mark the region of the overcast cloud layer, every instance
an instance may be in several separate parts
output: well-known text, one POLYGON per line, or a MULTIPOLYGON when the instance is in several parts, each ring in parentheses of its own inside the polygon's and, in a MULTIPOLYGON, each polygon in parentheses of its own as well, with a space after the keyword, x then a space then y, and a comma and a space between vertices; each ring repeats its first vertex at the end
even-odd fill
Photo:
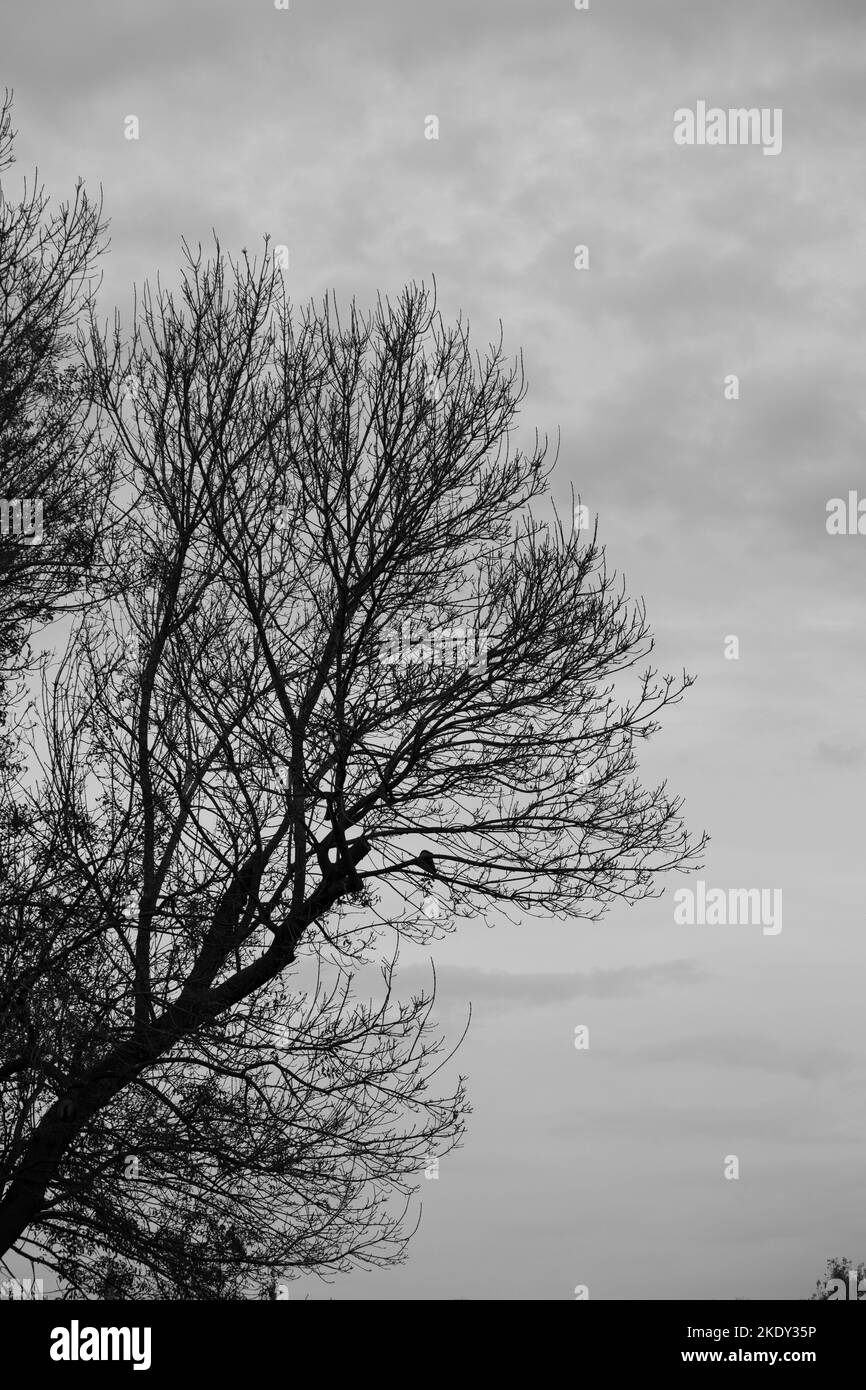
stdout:
MULTIPOLYGON (((402 1269, 293 1286, 291 1297, 568 1299, 584 1283, 593 1298, 805 1298, 832 1253, 866 1259, 866 1083, 863 811, 866 537, 827 535, 826 502, 864 483, 866 212, 863 188, 866 10, 861 0, 629 0, 593 0, 587 13, 565 0, 294 0, 286 13, 264 0, 4 2, 0 80, 14 89, 19 170, 35 165, 54 194, 67 194, 77 176, 103 189, 113 242, 101 294, 103 311, 129 313, 133 282, 176 275, 182 237, 257 251, 265 233, 291 249, 290 289, 298 302, 332 289, 361 301, 435 275, 443 314, 465 313, 481 345, 503 325, 507 348, 523 353, 530 388, 522 421, 560 437, 555 499, 568 512, 572 488, 598 517, 609 561, 646 600, 662 668, 692 671, 699 682, 643 755, 644 780, 664 778, 685 798, 690 827, 713 835, 704 869, 633 910, 613 909, 604 923, 467 924, 436 948, 440 1017, 459 1034, 472 1003, 472 1025, 459 1057, 475 1105, 464 1146, 423 1187, 422 1225, 402 1269), (754 147, 677 147, 672 113, 697 103, 783 109, 783 150, 773 159, 754 147), (782 888, 785 928, 774 937, 755 926, 675 926, 672 893, 700 877, 710 886, 782 888), (141 140, 124 140, 126 115, 139 116, 141 140), (575 245, 589 246, 590 269, 574 270, 575 245), (724 399, 727 374, 740 376, 740 400, 724 399), (439 117, 440 140, 424 140, 424 118, 439 117), (740 1157, 740 1181, 722 1175, 729 1154, 740 1157), (724 659, 726 636, 739 637, 739 660, 724 659), (589 1027, 590 1049, 574 1048, 576 1026, 589 1027)), ((406 989, 429 979, 429 955, 405 954, 406 989)))

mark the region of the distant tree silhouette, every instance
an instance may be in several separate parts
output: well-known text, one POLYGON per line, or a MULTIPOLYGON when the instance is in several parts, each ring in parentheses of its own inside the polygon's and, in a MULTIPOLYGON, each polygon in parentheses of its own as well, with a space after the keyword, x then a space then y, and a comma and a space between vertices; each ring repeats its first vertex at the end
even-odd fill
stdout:
POLYGON ((858 1266, 848 1259, 834 1257, 828 1259, 824 1277, 816 1283, 816 1292, 810 1296, 810 1301, 837 1301, 855 1300, 866 1296, 866 1263, 862 1263, 858 1266), (861 1282, 864 1286, 862 1292, 858 1288, 861 1282))

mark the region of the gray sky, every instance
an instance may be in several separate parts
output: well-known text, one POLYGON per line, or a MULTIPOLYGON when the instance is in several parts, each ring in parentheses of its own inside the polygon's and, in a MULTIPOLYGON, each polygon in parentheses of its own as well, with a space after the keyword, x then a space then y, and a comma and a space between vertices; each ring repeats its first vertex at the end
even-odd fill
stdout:
MULTIPOLYGON (((65 196, 77 174, 103 189, 112 238, 101 304, 129 310, 132 283, 177 268, 182 237, 257 250, 265 233, 291 249, 290 291, 301 302, 330 288, 361 300, 435 273, 443 314, 465 313, 482 345, 503 320, 507 348, 523 350, 530 388, 522 421, 562 436, 554 494, 566 504, 571 486, 598 516, 609 561, 646 600, 662 669, 694 672, 699 682, 642 756, 643 773, 685 796, 689 825, 713 836, 703 872, 671 883, 661 900, 610 913, 602 924, 519 923, 491 930, 471 924, 436 947, 442 1021, 458 1029, 472 1000, 474 1025, 460 1057, 475 1105, 465 1144, 423 1188, 423 1222, 403 1268, 293 1286, 292 1297, 568 1299, 584 1283, 593 1298, 806 1297, 831 1253, 866 1259, 866 1040, 863 1033, 863 849, 865 536, 827 536, 826 500, 863 488, 864 378, 866 11, 861 0, 593 0, 587 13, 565 0, 293 0, 287 13, 265 0, 92 0, 86 5, 4 0, 1 81, 14 88, 20 170, 36 164, 52 193, 65 196), (774 937, 755 926, 674 926, 672 891, 700 877, 712 886, 782 888, 785 927, 774 937), (672 113, 697 103, 783 109, 784 145, 776 159, 753 147, 677 147, 672 113), (740 400, 724 400, 725 374, 739 374, 740 400), (590 1026, 590 1050, 573 1048, 575 1025, 590 1026), (124 140, 124 117, 139 117, 141 140, 124 140), (724 660, 725 635, 739 636, 740 660, 724 660), (572 266, 577 243, 589 245, 590 270, 572 266), (439 116, 440 140, 424 140, 426 115, 439 116), (728 1154, 740 1158, 739 1181, 722 1176, 728 1154)), ((417 983, 423 960, 406 956, 406 980, 417 983)))

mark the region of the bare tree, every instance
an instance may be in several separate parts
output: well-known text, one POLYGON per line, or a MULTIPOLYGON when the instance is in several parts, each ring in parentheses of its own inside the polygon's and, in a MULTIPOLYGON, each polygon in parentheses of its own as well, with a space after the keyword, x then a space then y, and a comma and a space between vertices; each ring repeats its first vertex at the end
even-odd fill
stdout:
POLYGON ((644 613, 608 572, 597 539, 538 516, 548 479, 543 440, 522 451, 512 437, 525 383, 498 343, 474 356, 464 325, 445 326, 424 287, 411 286, 367 315, 326 303, 293 315, 266 247, 262 261, 189 253, 179 292, 145 290, 131 340, 94 332, 90 364, 119 463, 130 528, 121 595, 82 618, 45 698, 49 748, 40 785, 31 792, 30 879, 3 916, 4 1004, 13 1025, 4 1040, 0 1247, 42 1259, 74 1287, 210 1297, 242 1296, 259 1273, 400 1258, 406 1200, 426 1160, 459 1140, 466 1104, 462 1080, 444 1100, 427 1098, 443 1044, 429 1025, 429 996, 393 1003, 390 964, 401 940, 428 941, 463 917, 504 911, 598 918, 613 901, 634 902, 654 892, 656 874, 692 865, 703 844, 689 841, 678 800, 637 782, 634 748, 691 681, 630 672, 652 649, 644 613), (356 1003, 357 976, 392 937, 378 996, 356 1003))

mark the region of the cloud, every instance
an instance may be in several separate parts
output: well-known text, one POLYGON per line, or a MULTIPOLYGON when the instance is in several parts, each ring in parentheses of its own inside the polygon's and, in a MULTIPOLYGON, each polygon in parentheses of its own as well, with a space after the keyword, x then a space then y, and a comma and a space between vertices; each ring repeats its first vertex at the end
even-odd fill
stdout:
POLYGON ((841 1164, 843 1144, 857 1147, 862 1141, 859 1133, 852 1132, 848 1120, 829 1110, 821 1114, 819 1122, 809 1108, 767 1095, 752 1100, 718 1099, 709 1105, 692 1098, 680 1105, 657 1096, 648 1105, 636 1096, 630 1097, 629 1105, 587 1104, 572 1114, 558 1114, 548 1127, 551 1135, 572 1136, 584 1145, 613 1140, 630 1140, 659 1164, 679 1167, 679 1183, 701 1184, 721 1174, 721 1156, 726 1152, 738 1153, 737 1144, 760 1143, 753 1153, 765 1172, 770 1168, 772 1151, 783 1147, 793 1158, 793 1146, 824 1152, 824 1162, 832 1152, 841 1164), (704 1159, 696 1160, 693 1155, 707 1151, 706 1140, 719 1147, 717 1166, 704 1166, 704 1159))
MULTIPOLYGON (((696 960, 677 959, 646 966, 631 966, 565 974, 560 972, 514 973, 502 970, 484 970, 477 967, 443 966, 436 969, 436 1001, 440 1006, 452 1006, 462 1003, 484 1002, 486 1014, 524 1008, 544 1007, 580 998, 620 998, 633 997, 652 987, 692 985, 707 977, 696 960)), ((398 971, 397 992, 404 994, 407 988, 428 991, 432 985, 432 967, 416 965, 398 971)))
POLYGON ((859 766, 863 762, 864 748, 862 744, 846 744, 834 739, 820 740, 817 746, 817 755, 819 760, 832 766, 852 769, 859 766))
POLYGON ((681 1037, 676 1040, 643 1049, 637 1059, 644 1063, 685 1063, 692 1065, 748 1069, 789 1076, 808 1081, 825 1080, 849 1072, 853 1065, 851 1055, 842 1049, 833 1047, 792 1046, 771 1038, 730 1033, 718 1033, 711 1035, 681 1037))

